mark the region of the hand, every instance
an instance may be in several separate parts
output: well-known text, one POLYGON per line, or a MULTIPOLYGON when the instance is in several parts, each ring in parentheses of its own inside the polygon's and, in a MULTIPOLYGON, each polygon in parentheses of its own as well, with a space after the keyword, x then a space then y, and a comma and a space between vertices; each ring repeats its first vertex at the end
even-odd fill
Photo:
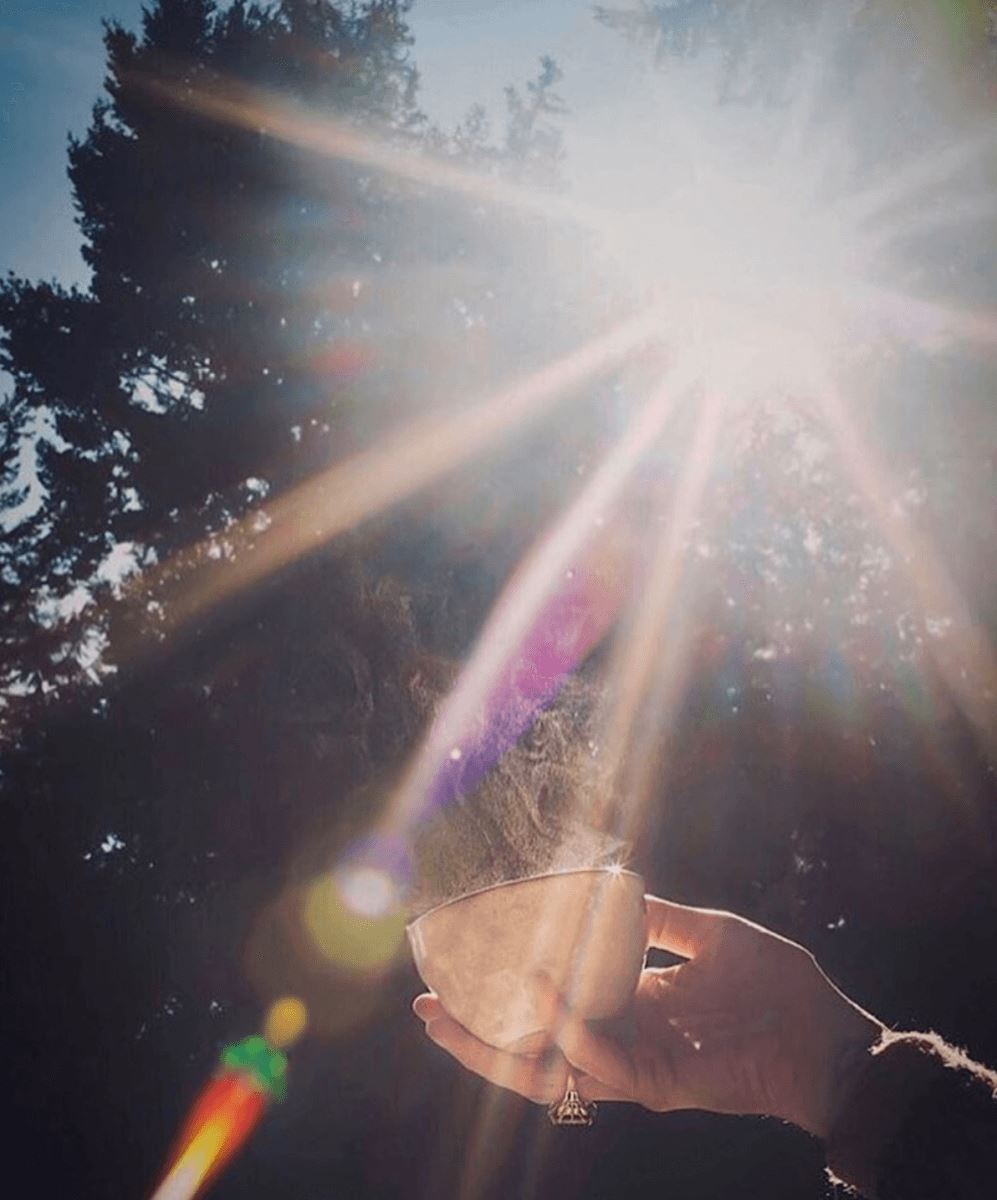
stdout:
POLYGON ((828 1135, 841 1099, 868 1050, 883 1032, 883 1026, 845 997, 825 976, 810 953, 800 946, 732 914, 692 908, 648 896, 648 943, 689 960, 675 967, 643 970, 634 999, 635 1039, 627 1046, 596 1033, 573 1012, 547 981, 539 983, 549 1012, 549 1030, 562 1055, 528 1058, 488 1047, 448 1016, 435 995, 420 995, 413 1004, 430 1037, 468 1068, 491 1081, 542 1103, 561 1098, 570 1068, 583 1099, 633 1101, 657 1111, 694 1108, 726 1113, 765 1114, 791 1121, 821 1138, 828 1135))

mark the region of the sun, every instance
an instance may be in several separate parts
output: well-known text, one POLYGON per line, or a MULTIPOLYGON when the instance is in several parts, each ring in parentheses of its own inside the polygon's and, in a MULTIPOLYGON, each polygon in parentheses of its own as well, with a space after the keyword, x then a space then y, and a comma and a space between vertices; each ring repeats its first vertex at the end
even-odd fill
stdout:
MULTIPOLYGON (((433 810, 446 774, 464 766, 452 753, 493 709, 510 664, 556 620, 559 600, 632 480, 685 420, 669 515, 648 546, 650 563, 631 611, 621 616, 620 597, 588 599, 609 623, 619 615, 624 632, 611 667, 618 699, 606 739, 620 763, 642 758, 634 742, 636 725, 668 724, 683 694, 681 648, 692 622, 682 610, 689 534, 702 519, 728 416, 787 394, 803 397, 835 447, 846 479, 908 575, 909 602, 925 613, 961 614, 966 609, 936 552, 888 507, 897 490, 876 447, 866 444, 855 418, 856 404, 877 401, 872 383, 855 399, 850 389, 866 360, 892 351, 921 352, 946 339, 988 349, 997 338, 994 313, 960 311, 923 281, 921 293, 910 290, 918 268, 917 224, 928 215, 931 234, 970 211, 956 203, 966 165, 997 146, 992 122, 952 142, 906 146, 894 163, 876 162, 862 137, 863 108, 846 94, 825 105, 805 86, 784 106, 734 110, 675 92, 655 110, 655 97, 639 99, 662 129, 610 130, 581 165, 571 194, 554 194, 455 166, 264 95, 237 91, 183 97, 207 118, 256 130, 264 118, 271 136, 315 156, 375 169, 531 226, 545 221, 567 252, 550 260, 551 283, 604 320, 572 349, 489 393, 469 396, 444 422, 428 417, 319 472, 285 495, 261 502, 269 531, 259 547, 195 581, 172 609, 182 620, 470 463, 563 405, 570 422, 577 397, 652 346, 667 350, 660 377, 644 381, 622 404, 622 428, 551 527, 541 531, 499 597, 451 693, 406 770, 372 844, 404 838, 433 810)), ((952 633, 937 667, 973 726, 990 742, 975 680, 997 680, 995 656, 966 619, 952 633)), ((385 871, 376 853, 352 859, 322 896, 363 919, 378 920, 402 901, 402 871, 385 871)), ((537 712, 591 646, 584 638, 530 700, 537 712)), ((646 778, 632 789, 635 827, 649 782, 646 778)), ((257 511, 246 518, 247 539, 255 541, 257 511)), ((885 113, 893 99, 887 90, 877 101, 885 113)))

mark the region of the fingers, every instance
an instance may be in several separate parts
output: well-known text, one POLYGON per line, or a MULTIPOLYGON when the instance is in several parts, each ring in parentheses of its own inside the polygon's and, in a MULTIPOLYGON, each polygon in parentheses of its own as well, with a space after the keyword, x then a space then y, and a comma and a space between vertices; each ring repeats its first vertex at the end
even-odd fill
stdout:
POLYGON ((693 958, 704 949, 711 937, 715 937, 718 931, 728 919, 728 914, 712 910, 690 907, 648 895, 646 897, 648 928, 648 942, 650 946, 672 952, 687 958, 693 958))
MULTIPOLYGON (((556 1066, 498 1051, 475 1038, 447 1015, 439 999, 432 992, 416 996, 412 1006, 416 1015, 425 1022, 427 1035, 466 1067, 489 1081, 539 1103, 551 1103, 561 1098, 567 1084, 567 1065, 562 1062, 556 1066)), ((633 1101, 633 1096, 578 1068, 574 1071, 576 1088, 583 1099, 607 1102, 633 1101)))
POLYGON ((636 1079, 632 1061, 627 1053, 612 1041, 593 1032, 582 1019, 572 1012, 549 979, 540 976, 537 982, 542 1001, 548 1010, 551 1030, 566 1059, 576 1070, 592 1077, 594 1089, 589 1093, 593 1099, 602 1098, 595 1091, 607 1093, 604 1098, 635 1099, 636 1079))
POLYGON ((563 1060, 552 1064, 541 1059, 532 1059, 498 1050, 481 1041, 451 1018, 444 1015, 433 1015, 426 1025, 427 1036, 469 1070, 498 1086, 515 1092, 536 1103, 550 1103, 563 1097, 567 1080, 567 1067, 563 1060))
POLYGON ((613 1088, 592 1076, 582 1073, 575 1072, 576 1089, 583 1100, 604 1102, 623 1102, 636 1103, 635 1096, 613 1088))

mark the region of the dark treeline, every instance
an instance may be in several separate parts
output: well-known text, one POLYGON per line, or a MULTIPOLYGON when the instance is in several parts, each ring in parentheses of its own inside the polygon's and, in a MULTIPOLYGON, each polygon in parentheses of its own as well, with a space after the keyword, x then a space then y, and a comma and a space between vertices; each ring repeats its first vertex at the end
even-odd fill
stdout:
MULTIPOLYGON (((538 218, 287 140, 268 128, 268 104, 407 153, 557 196, 563 184, 558 68, 546 58, 494 128, 479 108, 450 133, 422 114, 406 2, 154 0, 138 33, 108 25, 106 83, 85 136, 69 145, 69 170, 91 282, 86 291, 8 277, 0 290, 0 365, 11 375, 0 448, 6 537, 0 549, 3 843, 9 1134, 36 1175, 35 1195, 137 1196, 150 1186, 183 1111, 225 1041, 251 1031, 287 964, 272 904, 300 862, 334 854, 367 826, 519 557, 618 432, 621 400, 644 382, 646 363, 589 384, 568 421, 554 413, 393 509, 180 620, 188 583, 268 552, 269 505, 332 463, 427 415, 443 417, 604 328, 615 298, 584 299, 559 273, 572 244, 538 218), (19 464, 25 441, 34 445, 42 500, 27 507, 19 464)), ((997 908, 992 767, 933 666, 923 618, 905 604, 903 576, 833 462, 807 472, 800 446, 819 432, 804 408, 782 423, 763 407, 735 429, 717 470, 698 557, 691 685, 660 754, 660 786, 636 860, 655 890, 691 902, 734 908, 808 944, 848 993, 894 1026, 930 1027, 996 1064, 997 908)), ((818 1197, 826 1192, 819 1147, 775 1123, 605 1109, 592 1132, 550 1131, 541 1112, 512 1097, 496 1100, 425 1044, 407 1009, 416 978, 403 962, 373 989, 330 975, 301 983, 330 994, 328 1032, 300 1053, 289 1100, 217 1187, 218 1197, 460 1196, 472 1156, 488 1181, 481 1195, 818 1197)), ((992 371, 983 363, 915 356, 876 369, 893 377, 890 398, 862 423, 924 502, 918 517, 993 633, 992 371)), ((687 2, 645 9, 644 24, 600 10, 605 25, 654 46, 661 59, 717 53, 721 103, 779 105, 788 86, 784 68, 819 37, 820 4, 793 4, 776 42, 751 33, 756 4, 687 2)), ((875 12, 842 59, 846 75, 887 48, 894 28, 875 12)), ((682 454, 669 447, 640 484, 660 518, 682 454)), ((972 282, 993 267, 964 245, 950 245, 948 265, 972 282)), ((888 144, 884 116, 865 145, 888 144)), ((605 648, 583 670, 597 683, 605 648)))

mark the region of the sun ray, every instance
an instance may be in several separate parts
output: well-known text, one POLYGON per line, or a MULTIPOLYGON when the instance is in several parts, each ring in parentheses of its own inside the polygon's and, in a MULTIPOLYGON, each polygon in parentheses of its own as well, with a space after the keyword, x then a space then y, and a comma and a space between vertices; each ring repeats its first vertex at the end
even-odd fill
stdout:
POLYGON ((315 548, 417 491, 541 416, 556 401, 595 376, 617 364, 657 330, 655 314, 646 311, 622 323, 460 413, 422 420, 310 479, 246 516, 224 535, 226 541, 254 543, 233 557, 216 562, 208 554, 217 539, 210 538, 155 573, 162 580, 181 579, 167 608, 172 626, 180 626, 210 607, 256 583, 315 548), (253 530, 261 517, 266 517, 266 533, 254 537, 253 530), (197 563, 191 575, 184 564, 197 563))
MULTIPOLYGON (((479 713, 502 668, 517 651, 547 600, 557 588, 567 567, 597 535, 602 519, 618 500, 638 463, 662 436, 680 395, 694 380, 699 370, 690 359, 671 371, 589 483, 552 530, 533 550, 502 594, 468 664, 425 741, 394 800, 385 833, 407 832, 425 814, 425 797, 433 793, 433 779, 443 759, 479 713)), ((458 1190, 462 1200, 472 1200, 481 1194, 495 1150, 506 1133, 508 1098, 499 1093, 484 1098, 473 1129, 467 1163, 458 1190)), ((693 455, 697 460, 710 455, 697 440, 693 455)), ((697 498, 704 482, 693 468, 697 498)), ((545 938, 543 929, 534 931, 539 942, 545 938)), ((687 514, 693 506, 687 503, 679 506, 687 514)))
POLYGON ((811 53, 800 73, 801 83, 799 96, 790 107, 787 119, 775 153, 775 162, 781 166, 797 160, 809 138, 816 111, 817 95, 826 75, 826 63, 819 54, 811 53))
POLYGON ((931 347, 953 341, 970 343, 988 347, 997 344, 997 309, 965 309, 941 302, 927 300, 899 290, 864 282, 855 289, 856 304, 884 326, 887 332, 915 345, 931 347))
POLYGON ((886 467, 861 434, 832 382, 821 380, 818 393, 821 413, 836 443, 840 459, 887 540, 911 586, 913 597, 923 617, 944 618, 951 623, 947 637, 926 639, 934 664, 960 711, 976 733, 980 745, 992 764, 997 761, 997 738, 994 719, 997 702, 997 660, 990 639, 927 538, 916 529, 907 515, 892 502, 900 490, 894 485, 886 467))
POLYGON ((510 581, 495 606, 469 660, 400 785, 385 821, 387 833, 407 832, 421 816, 441 764, 474 724, 509 657, 518 649, 545 602, 554 594, 565 572, 596 534, 607 511, 617 500, 638 462, 661 434, 673 410, 674 400, 690 383, 690 373, 681 365, 669 372, 643 410, 558 522, 535 546, 510 581))
POLYGON ((512 183, 505 179, 465 169, 427 154, 411 152, 386 136, 378 137, 329 116, 295 105, 284 97, 229 81, 211 88, 172 88, 145 74, 133 74, 129 81, 171 106, 193 111, 216 122, 258 132, 325 159, 343 160, 385 172, 397 178, 455 194, 479 203, 495 204, 514 212, 589 228, 605 229, 605 216, 596 209, 551 192, 512 183))
POLYGON ((523 1120, 524 1102, 509 1092, 500 1088, 485 1089, 479 1096, 476 1117, 467 1141, 456 1191, 456 1200, 477 1200, 487 1194, 489 1185, 513 1148, 523 1120))
POLYGON ((609 795, 620 798, 621 812, 600 814, 599 823, 606 824, 612 816, 617 823, 615 833, 630 843, 640 828, 651 787, 655 760, 651 749, 679 704, 687 675, 689 636, 687 616, 678 610, 686 574, 684 558, 688 536, 701 508, 714 458, 723 407, 716 394, 709 394, 702 402, 690 450, 679 479, 666 530, 659 545, 632 624, 621 641, 610 674, 611 709, 608 714, 604 742, 608 776, 616 782, 609 795))
POLYGON ((879 233, 867 239, 867 243, 874 252, 880 252, 900 242, 943 230, 948 230, 964 225, 990 220, 997 216, 997 198, 991 193, 981 193, 953 200, 948 198, 901 217, 892 218, 879 233))
POLYGON ((530 1141, 524 1155, 524 1164, 521 1176, 520 1193, 521 1200, 537 1200, 543 1183, 543 1171, 545 1159, 552 1149, 552 1141, 557 1138, 560 1131, 556 1130, 549 1121, 538 1121, 533 1123, 530 1131, 530 1141))
MULTIPOLYGON (((645 588, 645 598, 618 662, 619 698, 613 713, 616 722, 609 732, 620 755, 616 767, 621 769, 624 757, 639 756, 646 747, 632 740, 637 708, 644 701, 654 708, 650 723, 657 732, 673 712, 686 677, 688 639, 681 635, 662 651, 660 631, 672 616, 684 576, 681 560, 688 532, 699 511, 708 480, 719 427, 721 404, 711 397, 701 406, 690 451, 681 475, 667 531, 661 543, 645 588), (623 709, 629 700, 629 712, 623 709)), ((644 771, 628 771, 627 782, 641 788, 639 795, 629 794, 625 815, 617 832, 628 842, 636 832, 650 785, 650 766, 644 771)), ((646 448, 661 435, 675 401, 669 398, 660 414, 655 411, 662 398, 674 393, 674 379, 645 410, 641 422, 645 427, 639 438, 633 430, 629 442, 646 448)), ((489 1146, 497 1114, 495 1105, 483 1109, 475 1130, 477 1145, 489 1146)), ((482 1173, 471 1165, 462 1194, 469 1200, 478 1195, 482 1173)), ((697 374, 690 363, 681 382, 692 384, 697 374)), ((534 1147, 532 1167, 537 1170, 541 1145, 534 1147)), ((620 457, 620 470, 626 465, 622 454, 626 441, 614 453, 620 457)), ((579 935, 579 953, 584 955, 585 933, 579 935)), ((589 814, 604 823, 608 813, 589 814)), ((543 566, 542 554, 534 561, 543 566)), ((646 734, 647 720, 641 722, 646 734)))
POLYGON ((853 223, 866 223, 880 217, 889 210, 901 205, 914 202, 933 189, 955 183, 961 172, 978 163, 980 159, 997 151, 997 123, 989 121, 981 128, 957 143, 921 157, 898 170, 893 171, 889 178, 874 186, 857 193, 843 203, 844 215, 853 223))
POLYGON ((796 71, 797 93, 790 101, 787 118, 775 154, 775 162, 782 166, 799 161, 811 143, 822 89, 828 81, 834 41, 841 30, 840 14, 829 5, 820 15, 817 27, 810 36, 808 49, 801 65, 796 71))

